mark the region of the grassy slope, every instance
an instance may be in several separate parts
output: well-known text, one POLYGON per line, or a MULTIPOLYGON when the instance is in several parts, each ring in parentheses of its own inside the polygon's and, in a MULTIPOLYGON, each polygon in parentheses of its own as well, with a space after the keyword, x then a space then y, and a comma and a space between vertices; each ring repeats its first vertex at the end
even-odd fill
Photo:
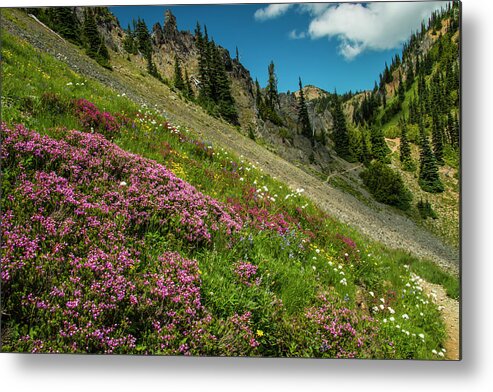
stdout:
MULTIPOLYGON (((126 129, 114 141, 123 148, 163 163, 203 192, 226 202, 233 199, 243 206, 251 186, 260 189, 264 186, 270 189, 258 203, 272 214, 279 212, 292 216, 299 214, 297 208, 306 205, 302 228, 316 234, 310 246, 291 260, 289 247, 283 249, 282 238, 272 232, 250 229, 244 233, 245 238, 252 238, 252 246, 246 248, 242 243, 231 249, 220 247, 191 248, 179 245, 177 250, 184 256, 197 259, 202 275, 201 291, 204 305, 217 320, 226 320, 236 313, 251 311, 255 316, 253 330, 262 331, 257 336, 263 343, 256 355, 321 355, 311 341, 296 342, 303 350, 287 349, 288 342, 274 342, 274 338, 286 334, 292 339, 291 344, 300 339, 298 327, 307 321, 303 318, 304 310, 317 304, 316 295, 325 292, 331 287, 334 295, 348 307, 360 313, 358 306, 369 307, 379 305, 378 298, 383 297, 388 303, 391 293, 405 296, 394 300, 395 319, 406 313, 411 318, 402 320, 401 326, 415 334, 426 333, 426 341, 404 337, 390 322, 382 323, 390 315, 377 310, 373 315, 379 322, 382 336, 396 343, 396 357, 434 358, 430 349, 440 347, 443 331, 437 317, 436 309, 429 303, 420 305, 419 312, 414 305, 421 300, 420 294, 406 295, 406 284, 410 283, 410 269, 418 271, 424 277, 434 282, 447 283, 450 294, 457 297, 457 281, 438 272, 437 268, 409 257, 401 252, 391 251, 362 237, 350 229, 326 217, 322 223, 314 217, 323 216, 309 201, 298 195, 283 201, 292 191, 282 184, 264 175, 250 164, 225 151, 215 149, 213 160, 202 144, 194 142, 182 143, 174 134, 155 126, 165 121, 158 113, 142 109, 126 98, 93 81, 82 78, 51 57, 38 53, 21 40, 6 35, 3 48, 5 61, 2 118, 9 124, 21 123, 43 134, 57 136, 54 127, 81 128, 80 124, 74 113, 53 114, 41 107, 41 94, 52 91, 64 101, 83 97, 95 103, 100 109, 115 113, 125 113, 133 118, 142 118, 137 131, 126 129), (234 262, 246 257, 257 265, 262 284, 250 286, 239 283, 234 272, 234 262), (340 236, 350 237, 357 244, 358 254, 345 255, 349 251, 340 236), (279 316, 268 310, 273 299, 281 299, 284 304, 279 316), (341 276, 345 276, 347 284, 342 284, 341 276), (266 197, 274 197, 276 202, 268 201, 266 197)), ((178 247, 149 233, 150 259, 155 259, 154 253, 178 247)), ((140 75, 142 82, 154 87, 156 83, 147 76, 140 75)), ((217 325, 213 331, 218 337, 226 334, 217 325)), ((9 328, 23 328, 12 319, 9 328)), ((15 348, 15 341, 4 341, 7 347, 15 348)))

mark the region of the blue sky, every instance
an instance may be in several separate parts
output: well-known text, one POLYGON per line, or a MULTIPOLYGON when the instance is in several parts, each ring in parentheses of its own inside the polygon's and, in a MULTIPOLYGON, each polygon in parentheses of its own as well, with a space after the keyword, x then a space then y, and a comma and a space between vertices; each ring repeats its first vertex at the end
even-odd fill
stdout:
POLYGON ((397 53, 401 53, 403 43, 413 30, 418 29, 423 18, 428 18, 432 11, 446 5, 444 1, 437 2, 381 3, 331 3, 279 4, 275 5, 261 4, 206 5, 190 6, 140 6, 110 7, 111 11, 117 16, 123 29, 133 18, 142 17, 150 29, 157 21, 164 25, 164 11, 169 8, 177 18, 178 29, 194 31, 197 20, 202 26, 206 24, 210 36, 234 56, 236 45, 239 50, 241 62, 251 73, 253 79, 257 78, 262 87, 266 85, 268 63, 274 61, 279 91, 298 90, 298 75, 302 78, 304 85, 312 84, 329 91, 336 89, 339 93, 372 88, 386 62, 390 64, 392 57, 397 53))

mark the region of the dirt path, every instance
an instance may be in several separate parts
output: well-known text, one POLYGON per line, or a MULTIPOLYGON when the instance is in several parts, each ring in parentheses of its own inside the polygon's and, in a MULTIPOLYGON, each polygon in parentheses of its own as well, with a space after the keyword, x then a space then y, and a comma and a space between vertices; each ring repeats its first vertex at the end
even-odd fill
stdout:
POLYGON ((420 283, 427 295, 437 304, 446 328, 447 338, 444 344, 444 348, 446 349, 445 358, 452 360, 460 360, 460 311, 459 302, 448 297, 442 286, 424 281, 420 283))
POLYGON ((395 249, 403 249, 419 257, 431 259, 441 266, 456 273, 458 272, 459 254, 457 250, 445 244, 441 240, 400 213, 384 205, 379 205, 378 209, 370 208, 353 197, 310 175, 242 135, 233 127, 223 121, 209 117, 200 107, 182 101, 178 104, 176 95, 163 85, 158 89, 155 81, 140 80, 117 68, 111 72, 98 66, 73 46, 54 38, 52 34, 26 15, 19 14, 26 26, 21 28, 7 20, 2 20, 2 27, 16 35, 25 39, 37 48, 65 61, 71 68, 83 75, 93 78, 114 89, 115 92, 124 93, 136 102, 143 103, 162 111, 173 123, 185 126, 194 131, 204 140, 216 146, 222 146, 262 168, 266 174, 281 180, 293 189, 304 188, 307 195, 321 208, 342 222, 355 228, 370 238, 395 249))

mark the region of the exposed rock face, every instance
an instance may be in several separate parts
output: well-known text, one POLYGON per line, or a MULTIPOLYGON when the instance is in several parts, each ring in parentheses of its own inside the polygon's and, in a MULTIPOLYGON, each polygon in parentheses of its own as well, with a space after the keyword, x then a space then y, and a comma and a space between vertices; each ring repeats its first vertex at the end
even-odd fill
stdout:
POLYGON ((313 142, 300 134, 298 120, 298 98, 299 92, 283 94, 282 92, 279 96, 280 106, 280 111, 285 122, 285 127, 276 127, 271 124, 268 131, 272 134, 268 138, 273 141, 278 153, 285 159, 294 163, 299 163, 308 166, 312 165, 312 169, 321 173, 326 173, 330 172, 330 165, 332 161, 330 150, 328 146, 329 137, 328 135, 333 125, 333 121, 331 113, 327 110, 320 111, 316 106, 314 100, 307 100, 306 103, 310 120, 316 141, 313 142), (324 139, 327 141, 325 145, 320 141, 324 139))
POLYGON ((154 24, 151 35, 153 40, 153 44, 158 47, 163 43, 164 39, 164 35, 163 30, 160 23, 158 22, 154 24))
POLYGON ((176 18, 172 13, 171 10, 167 9, 165 13, 164 29, 163 30, 164 36, 164 40, 169 42, 170 41, 175 41, 178 35, 177 25, 176 18))
MULTIPOLYGON (((268 121, 264 121, 259 118, 255 105, 254 84, 249 71, 241 63, 237 58, 232 59, 230 53, 227 49, 219 47, 224 62, 225 68, 230 77, 232 85, 232 93, 238 109, 242 132, 247 133, 253 131, 256 136, 261 138, 278 154, 289 161, 309 166, 314 170, 324 173, 330 171, 330 164, 332 160, 329 148, 319 141, 323 139, 329 140, 328 133, 332 128, 332 116, 328 110, 321 111, 315 107, 315 99, 325 96, 326 92, 314 86, 305 86, 304 90, 310 119, 317 142, 312 142, 298 133, 297 93, 279 94, 279 113, 284 120, 284 126, 277 126, 268 121)), ((153 59, 161 75, 169 79, 173 79, 175 56, 179 59, 183 70, 187 70, 193 88, 197 94, 199 88, 198 71, 198 58, 199 54, 194 35, 188 31, 179 31, 176 18, 170 10, 165 10, 163 26, 158 22, 153 25, 151 35, 154 51, 153 59)), ((108 46, 117 51, 123 51, 123 43, 124 32, 119 26, 116 19, 112 20, 103 13, 99 14, 98 24, 108 46)))

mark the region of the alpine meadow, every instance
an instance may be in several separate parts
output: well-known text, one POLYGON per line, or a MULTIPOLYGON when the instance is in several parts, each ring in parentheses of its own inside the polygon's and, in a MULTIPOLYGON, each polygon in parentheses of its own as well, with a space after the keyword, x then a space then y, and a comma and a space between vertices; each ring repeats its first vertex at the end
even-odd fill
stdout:
POLYGON ((460 360, 460 301, 461 3, 455 1, 428 3, 346 3, 271 5, 240 5, 1 8, 1 352, 44 353, 449 360, 460 360), (358 34, 338 28, 337 20, 353 13, 372 26, 374 34, 358 34), (225 26, 209 22, 233 10, 252 32, 241 37, 225 26), (389 30, 406 24, 413 14, 417 18, 395 43, 383 36, 377 44, 378 21, 386 19, 389 30), (317 56, 303 58, 314 45, 327 45, 325 56, 340 65, 316 73, 317 56), (259 44, 272 49, 272 60, 266 61, 247 43, 258 42, 256 28, 273 30, 259 44), (374 87, 345 87, 357 66, 374 87), (377 59, 381 73, 369 72, 370 59, 377 59), (311 23, 289 32, 289 26, 302 19, 311 23), (238 43, 222 42, 238 36, 238 43), (154 23, 149 14, 162 18, 154 23))

